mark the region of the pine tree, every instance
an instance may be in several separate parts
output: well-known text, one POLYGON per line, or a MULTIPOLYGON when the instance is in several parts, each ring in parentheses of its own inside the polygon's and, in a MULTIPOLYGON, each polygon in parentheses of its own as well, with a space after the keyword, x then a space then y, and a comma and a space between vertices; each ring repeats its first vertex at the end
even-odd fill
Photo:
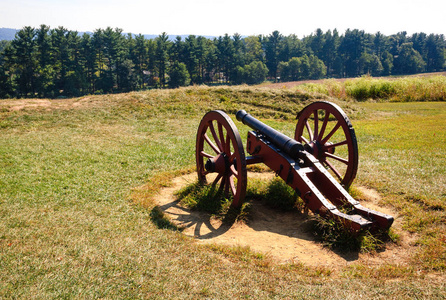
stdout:
POLYGON ((14 79, 17 91, 20 96, 34 96, 36 91, 36 72, 38 64, 35 39, 36 32, 34 28, 28 26, 17 32, 16 37, 11 44, 11 62, 13 62, 14 72, 14 79))
POLYGON ((156 68, 157 68, 160 80, 161 87, 164 87, 166 83, 166 76, 169 60, 168 52, 169 48, 168 35, 164 32, 156 38, 156 58, 155 56, 156 68))

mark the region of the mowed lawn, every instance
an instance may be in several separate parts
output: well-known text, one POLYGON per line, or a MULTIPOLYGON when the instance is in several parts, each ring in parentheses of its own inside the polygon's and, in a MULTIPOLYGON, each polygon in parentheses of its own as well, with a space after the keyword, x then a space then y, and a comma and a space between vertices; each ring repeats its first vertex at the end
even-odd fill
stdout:
MULTIPOLYGON (((414 298, 444 299, 446 295, 445 278, 446 262, 446 102, 382 103, 343 101, 292 90, 248 87, 220 88, 192 87, 174 90, 154 91, 59 100, 0 100, 0 298, 35 299, 62 298, 89 299, 96 298, 113 299, 162 298, 167 299, 290 298, 351 299, 360 297, 405 299, 414 298), (212 109, 224 109, 232 115, 238 109, 245 109, 264 121, 273 123, 289 135, 294 131, 296 113, 305 105, 317 99, 332 100, 344 108, 355 126, 359 144, 360 166, 355 184, 376 189, 383 198, 382 204, 398 212, 402 225, 394 234, 413 238, 411 260, 403 265, 398 262, 382 266, 367 266, 353 263, 343 268, 313 267, 300 264, 279 264, 266 254, 252 252, 247 248, 200 244, 177 231, 158 228, 152 221, 157 189, 178 173, 194 171, 195 136, 198 124, 204 113, 212 109)), ((241 123, 237 122, 245 142, 246 130, 241 123)))

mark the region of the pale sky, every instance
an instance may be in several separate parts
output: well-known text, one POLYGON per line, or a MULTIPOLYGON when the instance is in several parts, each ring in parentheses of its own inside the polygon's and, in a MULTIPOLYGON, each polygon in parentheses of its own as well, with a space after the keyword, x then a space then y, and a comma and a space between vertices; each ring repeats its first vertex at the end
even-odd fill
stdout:
POLYGON ((217 36, 238 33, 242 35, 268 35, 277 29, 283 35, 295 34, 300 38, 309 35, 319 28, 324 31, 336 29, 342 34, 349 28, 363 30, 368 33, 380 32, 386 35, 407 31, 409 35, 418 32, 446 34, 446 0, 373 0, 369 1, 351 0, 315 0, 311 1, 289 0, 158 0, 70 0, 0 0, 0 27, 22 29, 25 25, 37 28, 43 23, 53 28, 61 26, 73 31, 93 31, 109 27, 122 29, 126 32, 157 35, 163 32, 172 35, 188 34, 217 36))

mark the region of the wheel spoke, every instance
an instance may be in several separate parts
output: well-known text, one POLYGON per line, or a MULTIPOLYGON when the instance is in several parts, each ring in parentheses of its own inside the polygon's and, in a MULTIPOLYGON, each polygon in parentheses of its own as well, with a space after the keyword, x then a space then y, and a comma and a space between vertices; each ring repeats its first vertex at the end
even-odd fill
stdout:
MULTIPOLYGON (((218 149, 221 151, 219 152, 224 152, 223 146, 222 146, 221 142, 216 133, 215 128, 212 122, 210 122, 209 127, 215 142, 217 143, 218 149)), ((219 126, 222 124, 218 123, 219 126)))
POLYGON ((227 152, 226 143, 224 137, 223 127, 221 123, 218 123, 219 139, 220 139, 222 148, 222 152, 227 152))
POLYGON ((225 176, 224 179, 225 179, 224 194, 226 198, 229 198, 230 182, 230 178, 229 176, 225 176))
POLYGON ((340 127, 341 125, 342 124, 338 121, 337 123, 328 135, 322 139, 321 144, 325 144, 333 135, 340 127))
POLYGON ((226 184, 226 177, 222 175, 222 179, 219 189, 218 193, 219 191, 219 193, 223 192, 224 189, 226 184))
POLYGON ((313 133, 312 131, 309 123, 307 119, 306 122, 306 124, 305 125, 309 135, 309 140, 312 141, 313 141, 313 133))
POLYGON ((230 153, 231 151, 230 147, 231 145, 231 140, 229 136, 229 134, 228 132, 226 136, 225 149, 227 153, 230 153))
POLYGON ((218 174, 216 178, 214 180, 212 184, 212 185, 216 185, 221 178, 222 178, 223 174, 218 174))
POLYGON ((230 169, 233 175, 237 177, 238 179, 238 171, 237 171, 235 166, 233 165, 231 165, 230 169))
POLYGON ((229 182, 230 190, 233 196, 237 195, 236 194, 236 189, 233 176, 232 175, 229 179, 229 182))
POLYGON ((237 152, 233 152, 230 156, 229 158, 229 162, 232 163, 233 163, 234 160, 237 156, 237 152))
POLYGON ((349 141, 345 140, 344 141, 333 144, 326 145, 324 146, 328 149, 332 149, 331 148, 340 146, 348 144, 348 142, 349 141))
POLYGON ((203 151, 201 151, 200 153, 200 157, 201 156, 208 158, 212 158, 215 157, 203 151))
POLYGON ((318 126, 319 128, 318 110, 315 110, 314 113, 314 135, 313 133, 314 140, 317 140, 318 138, 318 126))
POLYGON ((198 170, 199 176, 199 178, 203 179, 208 173, 209 175, 209 172, 204 169, 205 168, 200 166, 200 169, 198 170))
POLYGON ((330 113, 326 111, 325 110, 325 115, 324 120, 322 125, 321 130, 318 135, 318 140, 320 141, 322 138, 325 132, 326 127, 328 123, 330 113))
POLYGON ((210 139, 207 135, 205 132, 204 137, 205 140, 211 148, 217 153, 215 154, 220 154, 221 152, 217 146, 215 146, 215 145, 210 139))
POLYGON ((325 154, 326 156, 341 162, 348 165, 348 160, 345 159, 330 153, 329 152, 325 152, 325 154))
POLYGON ((300 139, 307 144, 311 143, 309 142, 311 141, 309 141, 303 136, 301 136, 300 139))
POLYGON ((338 178, 340 180, 342 180, 342 176, 339 172, 329 161, 325 160, 324 163, 325 164, 329 167, 338 178))

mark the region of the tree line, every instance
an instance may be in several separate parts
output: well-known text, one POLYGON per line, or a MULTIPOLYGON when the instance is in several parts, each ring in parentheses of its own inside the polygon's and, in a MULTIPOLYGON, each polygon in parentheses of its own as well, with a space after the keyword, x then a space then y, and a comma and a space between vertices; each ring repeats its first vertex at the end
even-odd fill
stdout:
POLYGON ((276 81, 289 81, 310 79, 352 77, 363 75, 382 76, 444 71, 446 67, 446 41, 444 35, 417 33, 410 36, 404 31, 387 37, 380 33, 370 34, 358 29, 347 30, 342 35, 336 30, 324 32, 320 29, 301 39, 294 35, 284 36, 277 30, 266 36, 261 35, 244 37, 238 34, 221 36, 211 39, 199 36, 190 35, 184 39, 178 36, 175 40, 170 40, 165 32, 154 39, 145 39, 143 35, 123 34, 122 29, 99 29, 91 34, 83 34, 60 27, 53 29, 43 24, 39 28, 25 27, 17 32, 15 39, 11 41, 0 41, 0 98, 17 97, 70 97, 89 94, 125 92, 150 88, 178 87, 193 84, 255 84, 270 79, 276 81))

